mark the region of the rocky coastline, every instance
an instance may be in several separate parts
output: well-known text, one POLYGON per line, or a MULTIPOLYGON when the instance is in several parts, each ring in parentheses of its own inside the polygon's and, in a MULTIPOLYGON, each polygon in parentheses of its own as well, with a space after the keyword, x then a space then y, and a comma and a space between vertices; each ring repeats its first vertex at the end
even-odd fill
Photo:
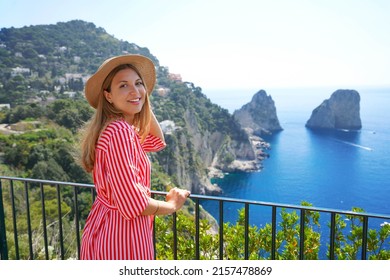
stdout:
MULTIPOLYGON (((263 167, 262 162, 270 156, 267 151, 271 149, 271 145, 259 136, 253 135, 250 131, 247 130, 250 142, 253 150, 255 154, 255 158, 252 160, 236 159, 232 161, 229 165, 222 169, 217 167, 215 164, 209 167, 208 171, 208 180, 215 178, 223 178, 226 174, 230 173, 239 172, 257 172, 261 171, 263 167)), ((211 191, 215 191, 219 188, 217 185, 213 184, 211 191)))

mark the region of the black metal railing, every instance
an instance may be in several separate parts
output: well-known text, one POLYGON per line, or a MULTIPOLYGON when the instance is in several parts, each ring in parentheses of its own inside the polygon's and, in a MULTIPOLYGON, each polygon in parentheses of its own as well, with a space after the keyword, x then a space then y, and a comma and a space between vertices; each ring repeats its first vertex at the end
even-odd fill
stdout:
MULTIPOLYGON (((81 231, 87 214, 96 196, 93 185, 54 181, 30 179, 0 176, 0 259, 51 259, 52 251, 61 259, 79 259, 81 231), (53 249, 53 240, 57 240, 53 249), (42 248, 38 253, 36 248, 42 248), (39 234, 39 238, 34 237, 39 234)), ((337 219, 339 214, 348 217, 357 217, 362 221, 361 246, 359 250, 361 260, 368 260, 369 220, 375 220, 384 223, 390 222, 390 215, 363 213, 331 209, 245 200, 201 195, 190 195, 194 205, 195 237, 195 259, 202 259, 202 249, 200 248, 201 228, 200 223, 201 203, 205 201, 214 202, 218 204, 218 215, 217 219, 219 239, 219 259, 223 259, 226 242, 224 238, 225 206, 230 203, 237 203, 243 205, 244 217, 244 259, 249 259, 250 229, 250 216, 252 208, 259 206, 264 207, 270 210, 271 228, 271 248, 269 258, 276 259, 278 253, 277 248, 277 216, 281 209, 290 209, 299 213, 299 259, 305 259, 305 221, 309 214, 314 212, 325 213, 329 216, 329 234, 328 245, 327 259, 336 259, 336 245, 338 241, 337 230, 337 219)), ((174 260, 178 258, 177 229, 177 215, 173 214, 173 243, 172 247, 174 260)), ((166 192, 152 191, 153 196, 165 196, 166 192)))

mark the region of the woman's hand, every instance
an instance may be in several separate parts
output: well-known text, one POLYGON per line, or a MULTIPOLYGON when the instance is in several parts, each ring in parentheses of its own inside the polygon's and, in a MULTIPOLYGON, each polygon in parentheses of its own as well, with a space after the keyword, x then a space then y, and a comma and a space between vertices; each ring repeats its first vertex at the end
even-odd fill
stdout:
POLYGON ((181 208, 190 194, 191 193, 187 190, 176 188, 172 188, 168 193, 166 197, 166 202, 171 203, 173 206, 174 211, 172 212, 175 212, 181 208))

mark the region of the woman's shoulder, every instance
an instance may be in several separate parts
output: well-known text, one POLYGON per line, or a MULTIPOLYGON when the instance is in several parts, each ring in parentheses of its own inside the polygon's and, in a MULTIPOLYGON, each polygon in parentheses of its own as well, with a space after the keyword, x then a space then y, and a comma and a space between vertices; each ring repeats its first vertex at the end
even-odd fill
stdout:
POLYGON ((105 131, 111 132, 111 133, 124 129, 132 130, 132 128, 125 120, 121 119, 116 119, 118 120, 114 120, 108 123, 107 128, 106 126, 105 131))
POLYGON ((121 119, 117 119, 119 120, 110 121, 112 122, 108 123, 104 130, 102 132, 99 140, 108 141, 113 137, 119 133, 124 131, 129 134, 132 135, 135 133, 132 127, 125 121, 121 119))

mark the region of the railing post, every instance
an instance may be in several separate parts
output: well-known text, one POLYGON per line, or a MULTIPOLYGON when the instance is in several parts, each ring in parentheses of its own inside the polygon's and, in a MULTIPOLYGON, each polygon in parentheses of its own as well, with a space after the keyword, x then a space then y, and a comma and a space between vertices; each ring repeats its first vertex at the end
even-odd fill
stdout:
POLYGON ((0 260, 8 260, 8 256, 7 241, 6 236, 5 219, 3 202, 2 187, 2 180, 0 180, 0 260))
POLYGON ((59 223, 59 235, 60 251, 61 259, 64 260, 65 256, 64 244, 63 239, 63 234, 62 215, 61 198, 60 185, 58 184, 56 184, 57 198, 57 207, 59 223))
POLYGON ((174 260, 177 260, 178 258, 178 243, 177 226, 177 214, 175 211, 172 216, 173 221, 172 222, 173 240, 173 256, 174 260))
MULTIPOLYGON (((157 243, 156 236, 156 215, 153 220, 153 237, 154 253, 154 259, 157 259, 156 244, 157 243)), ((155 196, 152 192, 151 197, 151 198, 155 199, 155 196)), ((91 193, 92 197, 92 204, 93 202, 93 192, 91 193)))
POLYGON ((272 238, 271 245, 271 260, 275 260, 276 258, 276 214, 277 214, 276 210, 276 206, 272 206, 272 223, 271 240, 272 238))
POLYGON ((200 260, 200 220, 200 207, 199 200, 197 197, 195 200, 195 222, 196 226, 195 231, 195 250, 196 250, 195 254, 195 258, 196 260, 200 260))
POLYGON ((363 219, 363 225, 362 248, 362 254, 361 258, 362 260, 366 260, 367 258, 367 247, 368 229, 368 217, 364 216, 363 219))
POLYGON ((29 197, 28 184, 26 180, 24 183, 25 191, 26 209, 27 221, 27 225, 29 245, 30 258, 31 260, 34 259, 33 251, 32 232, 31 221, 30 206, 29 197))
POLYGON ((247 203, 245 203, 245 230, 244 228, 245 236, 245 250, 244 254, 245 256, 245 260, 248 260, 249 258, 249 204, 247 203))
POLYGON ((223 260, 224 242, 223 238, 224 232, 224 224, 223 207, 223 202, 221 199, 219 202, 219 256, 220 260, 223 260))
POLYGON ((305 234, 304 236, 305 228, 305 210, 301 209, 300 212, 300 235, 299 240, 300 238, 299 247, 300 245, 299 252, 299 259, 302 260, 304 259, 305 239, 305 234))
POLYGON ((15 256, 16 260, 20 260, 19 249, 18 232, 17 228, 17 224, 16 219, 17 221, 16 214, 16 205, 15 200, 14 187, 13 180, 10 180, 10 191, 11 201, 12 215, 12 219, 14 234, 14 240, 15 252, 15 256))
POLYGON ((43 183, 40 183, 41 204, 42 219, 43 229, 44 246, 45 252, 45 259, 48 260, 49 260, 48 241, 47 228, 46 217, 45 200, 44 187, 43 183))
POLYGON ((80 251, 81 245, 80 236, 79 217, 79 213, 78 194, 78 189, 75 185, 73 189, 74 191, 74 207, 75 223, 76 233, 77 251, 77 259, 80 259, 80 251))
POLYGON ((329 258, 330 260, 334 260, 335 258, 335 245, 336 227, 336 213, 331 213, 331 217, 330 234, 330 239, 329 254, 329 258))

